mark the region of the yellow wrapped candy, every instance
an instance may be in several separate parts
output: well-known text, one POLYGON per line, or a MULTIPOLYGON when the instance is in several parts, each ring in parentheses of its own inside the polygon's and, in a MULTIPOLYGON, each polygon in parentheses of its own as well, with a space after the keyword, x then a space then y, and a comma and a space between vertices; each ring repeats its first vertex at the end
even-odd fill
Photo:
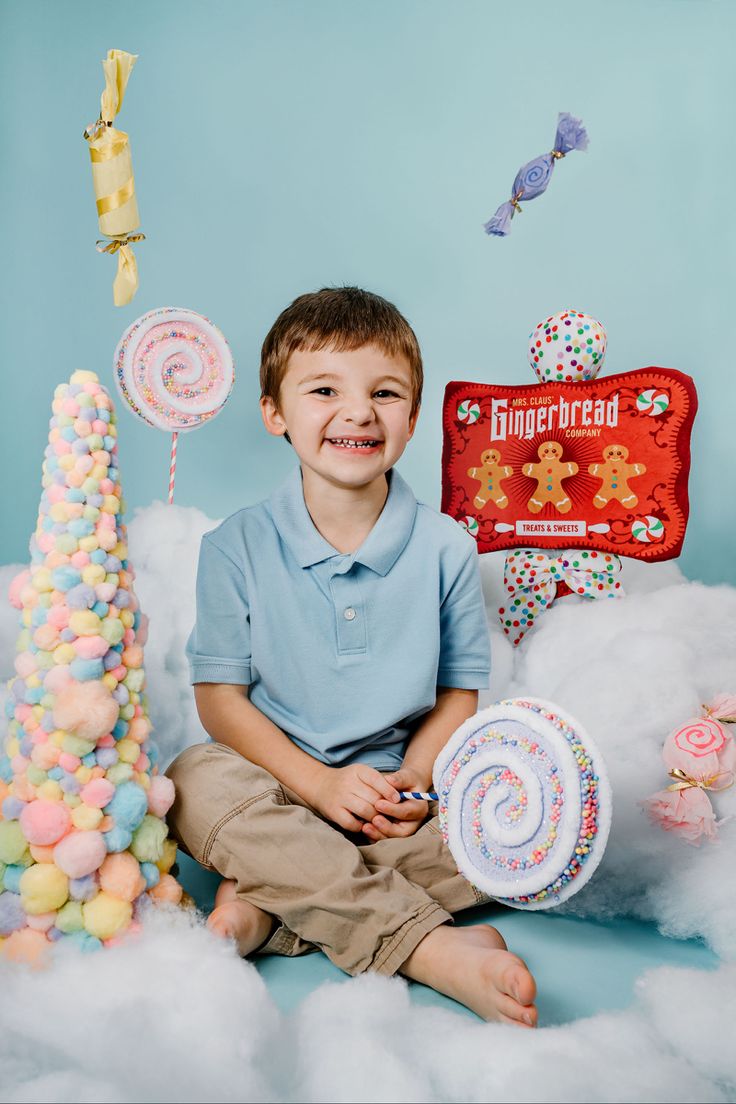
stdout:
POLYGON ((127 83, 138 56, 119 50, 109 50, 107 58, 102 62, 106 85, 101 98, 100 118, 84 131, 89 146, 100 231, 110 239, 107 243, 97 242, 100 252, 118 253, 118 269, 113 288, 115 305, 122 306, 130 302, 138 289, 137 263, 130 243, 142 240, 145 235, 132 233, 140 226, 128 134, 114 128, 112 124, 122 105, 127 83))

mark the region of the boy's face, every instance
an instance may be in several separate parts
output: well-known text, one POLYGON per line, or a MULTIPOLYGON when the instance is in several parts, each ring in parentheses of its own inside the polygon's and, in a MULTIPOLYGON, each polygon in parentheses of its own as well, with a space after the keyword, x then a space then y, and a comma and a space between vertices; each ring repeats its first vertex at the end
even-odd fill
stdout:
POLYGON ((371 344, 354 350, 338 352, 330 349, 309 352, 297 351, 291 355, 281 386, 278 404, 268 397, 261 399, 262 416, 267 430, 274 435, 288 434, 305 471, 334 485, 356 488, 366 486, 383 476, 399 459, 414 431, 417 414, 411 415, 413 393, 410 368, 404 357, 390 357, 371 344))

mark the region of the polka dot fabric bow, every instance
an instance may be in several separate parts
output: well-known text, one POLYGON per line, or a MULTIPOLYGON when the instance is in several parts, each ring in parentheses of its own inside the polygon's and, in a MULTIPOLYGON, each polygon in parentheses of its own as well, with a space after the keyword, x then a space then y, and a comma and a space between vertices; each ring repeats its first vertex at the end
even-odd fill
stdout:
POLYGON ((501 625, 516 647, 533 624, 536 617, 554 603, 556 598, 570 592, 592 599, 624 596, 623 586, 616 577, 621 571, 621 562, 618 556, 593 551, 567 550, 556 556, 519 549, 507 554, 504 571, 504 587, 507 595, 506 604, 499 609, 501 625))

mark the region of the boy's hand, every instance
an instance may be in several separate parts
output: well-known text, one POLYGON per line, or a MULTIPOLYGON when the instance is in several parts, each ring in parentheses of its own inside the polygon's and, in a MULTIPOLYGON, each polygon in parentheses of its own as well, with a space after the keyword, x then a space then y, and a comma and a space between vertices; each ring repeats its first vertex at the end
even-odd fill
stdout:
POLYGON ((371 822, 377 813, 378 805, 387 808, 396 808, 400 800, 396 788, 380 772, 364 764, 353 764, 343 768, 326 767, 310 797, 312 806, 330 821, 349 831, 360 832, 366 822, 371 822))
MULTIPOLYGON (((369 823, 364 824, 362 831, 372 841, 395 837, 407 837, 416 832, 427 817, 429 806, 427 801, 411 799, 405 799, 398 804, 381 799, 376 802, 376 814, 369 823)), ((383 775, 383 779, 390 784, 397 794, 401 791, 424 791, 426 787, 416 774, 402 766, 398 771, 383 775)))

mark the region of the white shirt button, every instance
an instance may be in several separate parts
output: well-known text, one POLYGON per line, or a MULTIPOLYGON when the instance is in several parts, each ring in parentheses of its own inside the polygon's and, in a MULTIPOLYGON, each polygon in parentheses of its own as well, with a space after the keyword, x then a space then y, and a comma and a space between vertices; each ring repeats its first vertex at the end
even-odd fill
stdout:
POLYGON ((347 607, 344 611, 343 615, 346 621, 352 621, 357 617, 356 611, 353 607, 347 607))

